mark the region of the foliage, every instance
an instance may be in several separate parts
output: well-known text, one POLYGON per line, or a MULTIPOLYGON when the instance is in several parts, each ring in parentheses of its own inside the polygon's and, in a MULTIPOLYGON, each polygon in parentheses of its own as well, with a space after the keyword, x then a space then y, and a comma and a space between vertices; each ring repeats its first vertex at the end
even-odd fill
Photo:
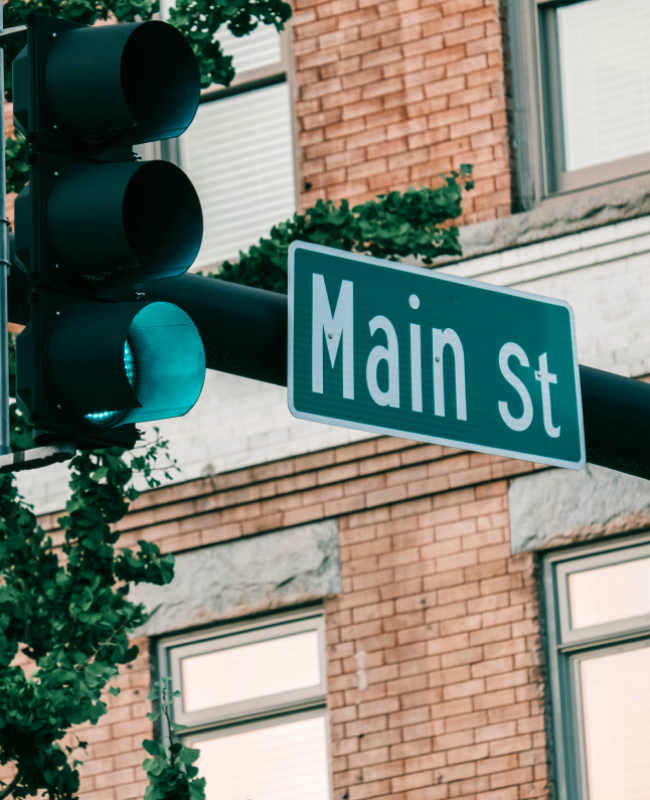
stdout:
MULTIPOLYGON (((205 800, 205 778, 197 778, 198 770, 194 765, 199 756, 199 750, 188 747, 179 742, 172 742, 168 735, 168 746, 161 740, 145 740, 142 745, 152 757, 145 760, 143 766, 150 782, 145 794, 144 800, 205 800)), ((148 718, 158 723, 163 718, 167 725, 167 731, 178 733, 187 727, 172 721, 170 711, 174 697, 179 697, 181 692, 172 690, 171 679, 167 677, 153 684, 148 699, 157 703, 159 710, 148 714, 148 718)))
MULTIPOLYGON (((59 520, 66 537, 59 555, 50 538, 44 534, 30 508, 18 494, 13 476, 0 474, 0 581, 0 699, 0 763, 13 762, 17 770, 15 781, 0 791, 0 799, 10 794, 17 800, 44 788, 52 800, 74 798, 79 785, 77 769, 85 743, 78 741, 73 748, 62 741, 72 726, 85 722, 96 723, 107 708, 99 696, 121 664, 135 659, 137 648, 128 646, 128 634, 145 620, 144 608, 127 601, 128 583, 168 584, 173 579, 174 555, 161 556, 156 544, 140 540, 137 552, 128 548, 114 549, 120 534, 109 527, 127 514, 129 503, 138 496, 131 479, 138 471, 152 488, 161 484, 155 474, 168 446, 156 430, 156 441, 131 452, 128 463, 119 449, 82 452, 70 462, 72 497, 66 506, 67 515, 59 520), (36 661, 36 669, 28 679, 20 667, 10 665, 21 645, 25 654, 36 661)), ((202 785, 187 768, 187 748, 171 745, 171 762, 167 770, 148 769, 150 784, 146 800, 204 800, 202 785), (159 794, 165 786, 176 789, 173 794, 159 794)), ((14 451, 32 447, 31 427, 14 402, 10 407, 11 441, 14 451)), ((15 397, 15 337, 11 335, 9 352, 10 396, 15 397)), ((157 699, 161 690, 163 710, 167 688, 155 684, 149 699, 157 699)), ((175 463, 166 460, 160 468, 168 479, 175 463)), ((154 742, 142 742, 149 754, 159 746, 154 742)), ((120 694, 116 687, 109 688, 111 695, 120 694)))
POLYGON ((29 168, 27 162, 28 146, 26 140, 17 131, 15 135, 6 137, 6 149, 5 149, 7 169, 6 174, 6 192, 20 192, 28 180, 28 174, 29 168))
MULTIPOLYGON (((12 475, 0 475, 0 764, 14 763, 16 776, 0 793, 0 800, 10 795, 19 800, 44 790, 51 800, 71 800, 79 790, 78 755, 86 743, 65 744, 72 727, 87 722, 95 724, 107 710, 101 696, 120 666, 136 658, 137 649, 129 645, 128 635, 145 620, 144 608, 128 601, 128 583, 168 584, 173 576, 173 555, 162 556, 155 544, 140 540, 138 550, 116 547, 120 535, 112 526, 126 515, 130 502, 137 497, 132 478, 139 470, 151 487, 158 484, 153 469, 166 444, 159 439, 129 457, 115 449, 81 452, 70 462, 72 495, 59 522, 64 533, 63 545, 58 549, 40 527, 32 510, 19 495, 12 475), (36 668, 29 675, 13 661, 20 650, 33 660, 36 668)), ((223 264, 219 278, 286 292, 288 246, 297 239, 392 259, 416 254, 429 264, 436 256, 461 254, 457 228, 447 223, 461 214, 462 189, 472 188, 470 165, 445 177, 443 187, 393 192, 351 209, 348 202, 318 201, 314 207, 273 228, 270 234, 233 263, 223 264)), ((234 76, 232 59, 224 54, 215 36, 224 23, 235 36, 246 35, 261 22, 282 29, 292 12, 284 0, 177 0, 169 19, 188 39, 198 59, 202 85, 229 85, 234 76)), ((168 739, 142 742, 149 756, 143 764, 150 781, 145 800, 204 800, 205 780, 197 778, 198 751, 168 739)), ((111 18, 121 21, 152 18, 160 0, 5 0, 4 19, 6 27, 21 25, 27 13, 41 11, 86 24, 111 18)), ((7 191, 19 192, 27 181, 27 144, 19 135, 7 139, 7 191)), ((171 734, 183 728, 171 721, 172 690, 169 681, 156 682, 149 696, 159 707, 148 717, 156 723, 164 719, 171 734)), ((23 450, 32 444, 29 424, 14 404, 10 408, 12 447, 23 450)), ((16 57, 20 45, 7 45, 7 65, 16 57)), ((6 69, 6 95, 11 100, 11 69, 6 69)))
POLYGON ((59 522, 65 536, 59 549, 40 527, 29 505, 19 496, 13 475, 0 474, 0 725, 0 764, 13 763, 18 772, 10 785, 0 792, 0 799, 10 793, 17 800, 45 790, 52 800, 74 798, 79 786, 76 758, 69 762, 74 750, 86 748, 82 741, 72 748, 61 742, 72 727, 88 721, 94 725, 107 710, 100 693, 118 672, 118 666, 134 660, 138 649, 129 644, 128 635, 146 619, 144 608, 127 600, 128 583, 168 584, 173 576, 173 555, 161 555, 156 545, 142 540, 137 550, 114 548, 120 536, 111 526, 125 516, 130 502, 138 496, 132 481, 135 472, 142 472, 149 486, 160 485, 153 470, 167 443, 157 440, 127 460, 121 451, 113 449, 81 452, 70 462, 72 495, 59 522), (13 662, 19 649, 36 664, 30 676, 13 662))
MULTIPOLYGON (((169 21, 182 32, 194 50, 200 68, 202 86, 208 86, 213 83, 228 86, 234 77, 232 57, 225 55, 216 38, 219 28, 225 24, 233 35, 240 37, 249 33, 260 23, 273 25, 280 31, 291 15, 291 6, 283 0, 177 0, 176 5, 170 9, 169 21)), ((122 22, 151 19, 153 14, 160 10, 159 0, 59 0, 6 0, 3 6, 5 27, 10 27, 23 24, 26 14, 37 12, 55 15, 78 23, 87 24, 113 19, 122 22)), ((8 64, 16 57, 21 45, 16 43, 7 53, 8 64)), ((10 92, 11 72, 8 68, 6 89, 10 92)))
POLYGON ((303 214, 296 213, 291 219, 272 228, 269 238, 263 238, 247 252, 240 252, 239 261, 222 263, 217 278, 279 292, 287 292, 287 263, 289 244, 298 240, 394 260, 407 256, 420 256, 428 266, 436 257, 461 254, 458 228, 445 223, 461 215, 462 188, 468 190, 473 187, 471 165, 462 165, 460 171, 443 177, 445 184, 435 189, 423 187, 419 190, 412 188, 402 194, 395 191, 350 209, 348 201, 343 199, 338 205, 331 200, 320 200, 303 214))
POLYGON ((259 22, 275 26, 278 31, 284 29, 284 24, 291 16, 291 6, 283 0, 176 0, 175 7, 170 8, 169 21, 182 32, 192 46, 200 69, 202 86, 207 87, 213 83, 225 86, 229 86, 235 75, 231 56, 226 56, 215 36, 219 28, 225 23, 233 35, 240 37, 249 33, 256 28, 259 22))
MULTIPOLYGON (((231 56, 225 55, 216 37, 221 25, 226 25, 233 35, 240 37, 251 32, 261 23, 274 25, 280 31, 291 15, 291 6, 283 0, 177 0, 175 7, 170 9, 169 21, 184 35, 192 47, 199 65, 202 88, 214 84, 229 86, 235 75, 231 56)), ((3 7, 5 28, 23 24, 26 14, 37 12, 55 15, 75 22, 86 24, 113 19, 124 22, 150 19, 161 8, 158 0, 60 0, 5 0, 3 7)), ((7 192, 20 191, 27 182, 26 143, 14 137, 7 137, 7 192)), ((6 46, 5 95, 8 100, 12 100, 12 73, 10 65, 22 47, 23 43, 11 43, 6 46)))
MULTIPOLYGON (((32 427, 18 407, 15 401, 9 406, 10 443, 13 451, 18 451, 25 450, 35 446, 31 433, 32 427)), ((14 398, 16 394, 16 336, 10 333, 9 340, 9 393, 10 397, 14 398)))

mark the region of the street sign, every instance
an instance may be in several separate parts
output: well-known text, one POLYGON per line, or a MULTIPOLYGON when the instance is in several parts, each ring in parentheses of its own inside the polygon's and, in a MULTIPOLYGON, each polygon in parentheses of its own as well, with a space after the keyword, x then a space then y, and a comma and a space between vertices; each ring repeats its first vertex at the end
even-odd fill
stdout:
POLYGON ((297 241, 289 252, 289 311, 288 376, 289 406, 293 415, 301 419, 575 469, 585 465, 585 447, 574 319, 571 307, 562 301, 297 241))

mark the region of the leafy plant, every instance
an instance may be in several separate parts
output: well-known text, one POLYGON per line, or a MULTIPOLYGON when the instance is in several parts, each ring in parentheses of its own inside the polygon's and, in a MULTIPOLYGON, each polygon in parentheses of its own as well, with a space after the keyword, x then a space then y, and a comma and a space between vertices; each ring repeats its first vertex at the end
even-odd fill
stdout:
POLYGON ((420 256, 425 264, 431 264, 433 259, 446 255, 460 255, 459 229, 447 223, 461 215, 462 189, 470 190, 473 186, 471 165, 467 164, 443 178, 443 185, 434 189, 424 187, 418 190, 412 187, 403 194, 395 191, 350 209, 348 201, 343 199, 338 205, 332 200, 321 200, 302 214, 297 213, 289 220, 272 228, 268 238, 263 238, 246 252, 240 252, 238 261, 223 263, 216 278, 279 292, 287 292, 287 267, 289 246, 294 241, 299 240, 394 260, 407 256, 420 256))
POLYGON ((6 191, 19 193, 27 182, 29 169, 27 162, 28 146, 26 141, 20 133, 16 132, 15 135, 6 137, 5 150, 7 168, 6 173, 6 191))
POLYGON ((235 75, 231 56, 226 56, 215 37, 220 27, 225 24, 233 35, 240 37, 253 31, 259 23, 275 26, 278 31, 283 30, 284 24, 291 16, 291 6, 282 0, 193 0, 177 0, 175 6, 170 9, 169 22, 180 30, 191 44, 198 62, 201 74, 201 83, 204 88, 214 83, 225 86, 229 86, 235 75))
MULTIPOLYGON (((10 443, 13 451, 18 451, 25 450, 35 446, 32 436, 32 427, 22 412, 17 406, 16 402, 11 402, 9 409, 10 443)), ((15 398, 16 392, 16 336, 10 333, 9 340, 9 394, 11 398, 15 398)))
MULTIPOLYGON (((13 763, 17 771, 14 779, 0 790, 0 800, 10 795, 18 800, 44 789, 51 800, 71 800, 79 790, 78 757, 87 745, 79 740, 73 748, 62 743, 73 727, 86 721, 95 724, 108 709, 100 696, 122 665, 137 657, 137 648, 129 644, 128 635, 146 620, 144 608, 127 600, 130 583, 168 584, 173 579, 174 555, 162 555, 156 544, 141 540, 137 550, 116 547, 120 534, 111 527, 124 517, 138 493, 133 484, 135 474, 141 473, 150 489, 160 485, 159 473, 169 479, 177 464, 167 456, 167 445, 156 428, 154 441, 143 444, 128 455, 117 449, 80 452, 70 463, 72 494, 59 523, 64 533, 63 545, 58 549, 40 527, 30 506, 19 496, 13 475, 0 474, 0 764, 13 763), (19 650, 35 661, 35 670, 29 676, 13 661, 19 650)), ((31 427, 13 402, 10 407, 12 447, 16 450, 33 446, 31 427)), ((15 397, 15 336, 10 339, 10 394, 15 397)), ((196 785, 190 800, 202 800, 196 785)), ((150 776, 159 789, 161 776, 150 776)), ((109 688, 110 694, 119 695, 118 687, 109 688)))
MULTIPOLYGON (((101 696, 122 665, 136 658, 137 649, 129 644, 128 635, 146 620, 144 608, 127 600, 129 583, 169 584, 173 576, 173 555, 162 555, 155 544, 140 540, 137 550, 117 547, 119 534, 112 526, 126 515, 130 502, 138 496, 132 478, 140 471, 150 487, 160 485, 155 470, 167 447, 158 435, 155 441, 130 455, 115 449, 81 452, 70 463, 71 497, 59 522, 64 533, 63 545, 58 549, 40 527, 31 508, 18 493, 13 475, 0 475, 0 764, 13 763, 16 777, 0 790, 0 800, 10 795, 17 800, 45 791, 50 800, 72 800, 79 790, 78 753, 87 747, 83 741, 73 747, 63 743, 73 727, 85 722, 96 723, 107 710, 101 696), (35 669, 29 675, 13 661, 20 650, 34 661, 35 669)), ((472 188, 472 167, 465 165, 445 178, 443 187, 390 193, 351 209, 348 202, 319 201, 313 207, 275 227, 235 263, 223 264, 218 278, 286 292, 288 247, 296 239, 392 259, 416 254, 429 264, 436 256, 461 254, 457 228, 448 223, 461 214, 462 190, 472 188)), ((214 83, 229 85, 234 76, 232 59, 224 54, 215 36, 224 23, 235 36, 246 35, 261 22, 281 30, 292 12, 284 0, 177 0, 169 19, 186 36, 198 59, 203 87, 214 83)), ((205 783, 194 765, 199 753, 167 736, 168 740, 144 740, 145 768, 149 781, 145 800, 204 800, 205 783)), ((6 27, 22 24, 26 14, 39 11, 87 24, 111 18, 118 21, 149 20, 158 9, 158 0, 5 0, 4 19, 6 27)), ((7 138, 7 190, 19 192, 28 180, 27 143, 18 135, 7 138)), ((148 717, 155 722, 166 721, 168 734, 183 729, 171 721, 172 688, 168 680, 155 683, 149 696, 159 707, 148 717)), ((10 409, 12 447, 22 449, 32 446, 30 425, 13 403, 10 409)), ((19 44, 7 46, 7 64, 17 55, 19 44)), ((11 69, 7 69, 6 96, 11 99, 11 69)), ((10 368, 15 372, 15 350, 10 351, 10 368)), ((173 463, 161 469, 168 476, 173 463)))
POLYGON ((0 791, 0 800, 10 794, 17 800, 45 790, 52 800, 73 799, 79 789, 78 760, 71 753, 86 747, 82 741, 72 748, 61 743, 72 727, 85 722, 96 723, 107 710, 101 693, 118 671, 118 666, 134 660, 138 649, 130 644, 127 636, 147 619, 143 606, 128 601, 128 583, 168 584, 173 576, 174 555, 161 555, 156 544, 140 540, 138 549, 114 549, 120 535, 111 526, 126 514, 130 502, 138 496, 132 480, 136 472, 142 473, 151 488, 160 483, 154 472, 167 444, 158 438, 127 461, 120 450, 80 452, 70 463, 72 495, 59 522, 65 536, 62 546, 58 549, 40 527, 30 506, 19 496, 13 475, 0 474, 0 737, 0 764, 13 763, 17 771, 13 780, 0 791), (30 675, 13 662, 19 649, 36 664, 30 675))
POLYGON ((164 739, 143 741, 143 747, 152 757, 144 761, 143 767, 150 781, 143 800, 205 800, 205 778, 198 778, 198 769, 193 765, 199 757, 200 753, 198 749, 189 748, 181 743, 172 741, 171 732, 178 733, 187 727, 172 721, 170 711, 174 697, 180 697, 181 693, 172 689, 171 678, 166 677, 154 683, 147 698, 156 703, 159 710, 146 714, 151 721, 158 722, 162 719, 166 722, 168 734, 166 738, 169 743, 165 744, 164 739))
MULTIPOLYGON (((170 9, 169 22, 182 32, 192 47, 199 65, 202 88, 214 83, 228 87, 235 76, 232 56, 225 55, 216 34, 224 24, 234 36, 241 37, 256 29, 259 23, 274 25, 277 30, 282 30, 286 21, 291 17, 291 6, 283 0, 177 0, 175 7, 170 9)), ((37 12, 55 15, 72 21, 90 25, 111 19, 121 22, 148 20, 161 8, 158 0, 5 0, 3 7, 5 28, 23 24, 27 14, 37 12)), ((19 192, 28 180, 27 145, 22 138, 8 137, 6 141, 7 177, 7 192, 19 192)), ((5 95, 8 101, 12 99, 12 73, 10 65, 22 47, 23 43, 10 43, 5 48, 5 95)))

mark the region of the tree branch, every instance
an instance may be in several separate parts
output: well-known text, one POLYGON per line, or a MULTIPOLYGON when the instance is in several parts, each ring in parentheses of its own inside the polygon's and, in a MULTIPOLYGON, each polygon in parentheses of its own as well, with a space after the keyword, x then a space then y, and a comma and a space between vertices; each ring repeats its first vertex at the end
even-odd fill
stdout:
POLYGON ((14 789, 18 784, 20 780, 22 772, 18 771, 13 779, 0 793, 0 800, 4 800, 14 789))

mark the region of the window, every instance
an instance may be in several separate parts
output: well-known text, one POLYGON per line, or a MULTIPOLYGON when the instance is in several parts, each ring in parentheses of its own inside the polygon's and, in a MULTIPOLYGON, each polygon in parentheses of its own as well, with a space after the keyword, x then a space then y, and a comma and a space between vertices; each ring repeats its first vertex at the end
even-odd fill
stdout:
POLYGON ((650 783, 650 568, 650 541, 628 540, 613 550, 611 543, 552 555, 546 558, 544 575, 547 604, 548 636, 558 796, 563 800, 646 800, 650 783))
POLYGON ((515 110, 515 136, 522 205, 528 208, 547 195, 577 190, 650 171, 650 53, 647 46, 650 35, 650 2, 641 0, 511 0, 510 7, 513 91, 515 110))
POLYGON ((194 265, 200 268, 215 266, 227 259, 237 258, 240 249, 245 249, 270 231, 271 227, 289 217, 296 209, 295 155, 289 71, 288 32, 278 33, 274 27, 260 24, 250 35, 235 38, 224 25, 216 34, 226 54, 233 56, 236 78, 229 89, 212 87, 202 93, 201 104, 192 125, 168 153, 188 174, 199 194, 204 216, 204 242, 194 265))
POLYGON ((311 613, 264 620, 246 627, 230 627, 162 641, 159 652, 161 673, 172 676, 174 687, 181 690, 182 696, 176 699, 173 710, 175 721, 188 726, 183 735, 185 743, 200 748, 199 771, 207 780, 207 800, 329 800, 330 796, 323 625, 321 614, 311 613))

